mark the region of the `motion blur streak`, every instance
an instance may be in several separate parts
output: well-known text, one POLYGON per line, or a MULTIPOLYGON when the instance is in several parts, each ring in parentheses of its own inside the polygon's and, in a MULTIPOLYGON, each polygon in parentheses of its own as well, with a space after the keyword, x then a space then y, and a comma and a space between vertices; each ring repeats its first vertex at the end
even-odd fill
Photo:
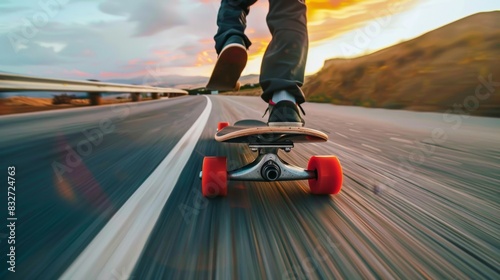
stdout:
POLYGON ((150 233, 158 218, 162 209, 176 184, 182 171, 190 156, 206 124, 212 108, 211 101, 207 97, 207 106, 201 115, 167 156, 146 180, 111 219, 89 245, 63 275, 60 279, 112 279, 117 268, 121 268, 120 273, 127 275, 132 271, 142 251, 150 233))
MULTIPOLYGON (((89 258, 110 258, 110 262, 99 264, 75 278, 94 279, 101 275, 113 279, 410 279, 500 279, 500 119, 455 115, 453 124, 440 113, 423 113, 310 103, 304 103, 306 126, 327 132, 330 138, 327 143, 297 144, 291 152, 280 154, 287 162, 304 167, 311 155, 336 155, 343 165, 344 181, 342 192, 335 196, 315 196, 310 194, 307 180, 294 182, 229 182, 227 197, 207 200, 201 197, 201 183, 198 177, 204 156, 228 156, 228 169, 237 168, 256 157, 245 145, 219 143, 213 140, 218 121, 234 122, 245 118, 260 119, 267 105, 256 97, 209 96, 213 110, 207 114, 207 97, 187 96, 127 105, 117 114, 110 106, 21 116, 0 117, 0 159, 6 159, 5 165, 16 165, 16 205, 18 220, 16 247, 16 274, 0 269, 0 279, 45 279, 70 278, 65 274, 117 212, 128 208, 127 202, 152 176, 167 156, 185 152, 189 159, 178 157, 162 169, 172 173, 159 175, 158 204, 139 205, 161 213, 135 212, 122 224, 133 226, 155 220, 154 228, 143 230, 138 245, 130 237, 138 232, 117 227, 118 236, 89 253, 89 258), (73 150, 78 151, 78 143, 86 139, 82 131, 95 128, 102 119, 110 119, 115 127, 82 161, 90 176, 77 182, 98 182, 102 197, 109 200, 109 209, 101 210, 81 192, 81 185, 70 179, 55 189, 52 163, 66 157, 67 151, 61 149, 58 136, 62 135, 73 150), (202 119, 207 122, 199 137, 187 131, 202 119), (126 248, 142 253, 138 256, 124 252, 126 248), (435 131, 442 132, 440 139, 432 139, 435 131), (123 258, 124 262, 116 262, 112 254, 123 258), (192 137, 192 142, 184 142, 185 137, 192 137), (160 197, 171 191, 169 198, 160 197)), ((0 234, 1 248, 6 244, 0 234)))

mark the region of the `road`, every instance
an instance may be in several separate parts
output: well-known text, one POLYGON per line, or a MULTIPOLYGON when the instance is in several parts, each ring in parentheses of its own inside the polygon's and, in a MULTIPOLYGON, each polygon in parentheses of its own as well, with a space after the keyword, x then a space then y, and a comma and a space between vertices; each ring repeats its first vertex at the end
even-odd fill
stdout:
POLYGON ((232 122, 244 118, 261 118, 265 108, 261 100, 253 97, 188 96, 156 101, 0 117, 0 136, 1 180, 7 183, 7 166, 15 166, 15 213, 8 217, 6 191, 2 191, 2 220, 15 216, 15 273, 8 271, 9 237, 13 234, 4 227, 0 232, 2 264, 0 279, 266 279, 417 279, 500 279, 500 121, 496 119, 432 113, 422 113, 335 106, 327 104, 304 104, 306 125, 327 132, 331 140, 325 143, 299 144, 283 158, 299 166, 306 166, 310 155, 337 155, 343 165, 344 181, 342 192, 335 196, 316 196, 309 194, 307 181, 289 182, 230 182, 227 197, 207 200, 201 197, 201 183, 198 176, 204 156, 228 156, 228 168, 233 169, 251 160, 255 156, 246 146, 222 144, 212 140, 218 120, 232 122))

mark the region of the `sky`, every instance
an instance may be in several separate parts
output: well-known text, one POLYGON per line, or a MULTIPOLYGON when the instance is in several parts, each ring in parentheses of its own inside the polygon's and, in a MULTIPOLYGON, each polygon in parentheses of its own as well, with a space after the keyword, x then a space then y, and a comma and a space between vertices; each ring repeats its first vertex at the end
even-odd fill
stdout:
MULTIPOLYGON (((216 18, 220 0, 0 0, 0 71, 47 77, 102 80, 135 78, 156 75, 209 76, 216 60, 213 37, 217 29, 216 18)), ((478 12, 500 10, 500 1, 493 0, 306 0, 310 46, 306 74, 312 74, 320 70, 325 60, 333 58, 348 58, 363 55, 415 37, 459 19, 478 12)), ((249 50, 249 61, 243 74, 258 74, 263 53, 271 37, 265 21, 268 8, 268 0, 259 0, 249 11, 246 34, 253 43, 249 50)))

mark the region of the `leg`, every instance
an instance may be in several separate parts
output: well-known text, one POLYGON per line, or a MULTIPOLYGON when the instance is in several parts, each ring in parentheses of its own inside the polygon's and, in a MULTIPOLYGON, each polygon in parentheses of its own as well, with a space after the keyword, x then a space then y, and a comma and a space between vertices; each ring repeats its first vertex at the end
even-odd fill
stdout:
POLYGON ((269 0, 270 4, 269 12, 267 18, 267 23, 272 35, 272 39, 264 55, 261 70, 260 83, 263 90, 262 99, 267 102, 272 98, 274 93, 282 90, 286 90, 295 97, 297 103, 302 103, 306 101, 303 93, 300 88, 304 81, 305 66, 307 58, 308 46, 308 39, 306 13, 306 6, 303 1, 293 0, 269 0))
POLYGON ((217 19, 218 31, 214 38, 216 43, 215 47, 218 55, 218 58, 213 71, 206 88, 214 90, 239 90, 239 84, 238 80, 246 65, 248 57, 247 50, 251 43, 244 33, 246 26, 246 17, 249 12, 249 6, 257 0, 222 0, 217 19))
POLYGON ((231 43, 240 43, 247 48, 250 47, 251 43, 247 36, 244 33, 246 26, 246 17, 249 12, 249 7, 258 0, 222 0, 219 10, 217 18, 218 31, 214 37, 215 43, 216 41, 215 48, 219 55, 226 44, 231 43), (235 42, 231 41, 235 39, 235 42))

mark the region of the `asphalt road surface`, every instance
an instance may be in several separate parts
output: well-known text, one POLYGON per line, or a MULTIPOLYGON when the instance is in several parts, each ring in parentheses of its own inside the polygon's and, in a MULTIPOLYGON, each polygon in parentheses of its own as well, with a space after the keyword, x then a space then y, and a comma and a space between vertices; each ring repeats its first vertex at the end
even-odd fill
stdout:
POLYGON ((228 168, 234 169, 252 160, 255 155, 245 145, 217 143, 213 138, 218 120, 233 122, 246 118, 261 119, 266 104, 255 97, 193 96, 138 103, 0 117, 0 179, 4 188, 1 194, 2 219, 5 224, 0 231, 1 279, 358 279, 500 279, 500 120, 496 119, 434 113, 421 113, 335 106, 327 104, 305 104, 307 126, 328 133, 330 139, 327 143, 299 144, 289 153, 281 155, 289 162, 304 168, 311 155, 336 155, 343 165, 344 179, 342 192, 335 196, 312 196, 306 181, 284 182, 230 182, 226 198, 205 199, 201 195, 201 182, 198 177, 204 156, 228 156, 228 168), (7 196, 15 198, 15 211, 8 212, 7 196), (8 179, 8 169, 15 166, 14 179, 8 179), (7 262, 13 258, 10 241, 14 240, 14 263, 7 262), (8 180, 16 180, 8 195, 8 180))

